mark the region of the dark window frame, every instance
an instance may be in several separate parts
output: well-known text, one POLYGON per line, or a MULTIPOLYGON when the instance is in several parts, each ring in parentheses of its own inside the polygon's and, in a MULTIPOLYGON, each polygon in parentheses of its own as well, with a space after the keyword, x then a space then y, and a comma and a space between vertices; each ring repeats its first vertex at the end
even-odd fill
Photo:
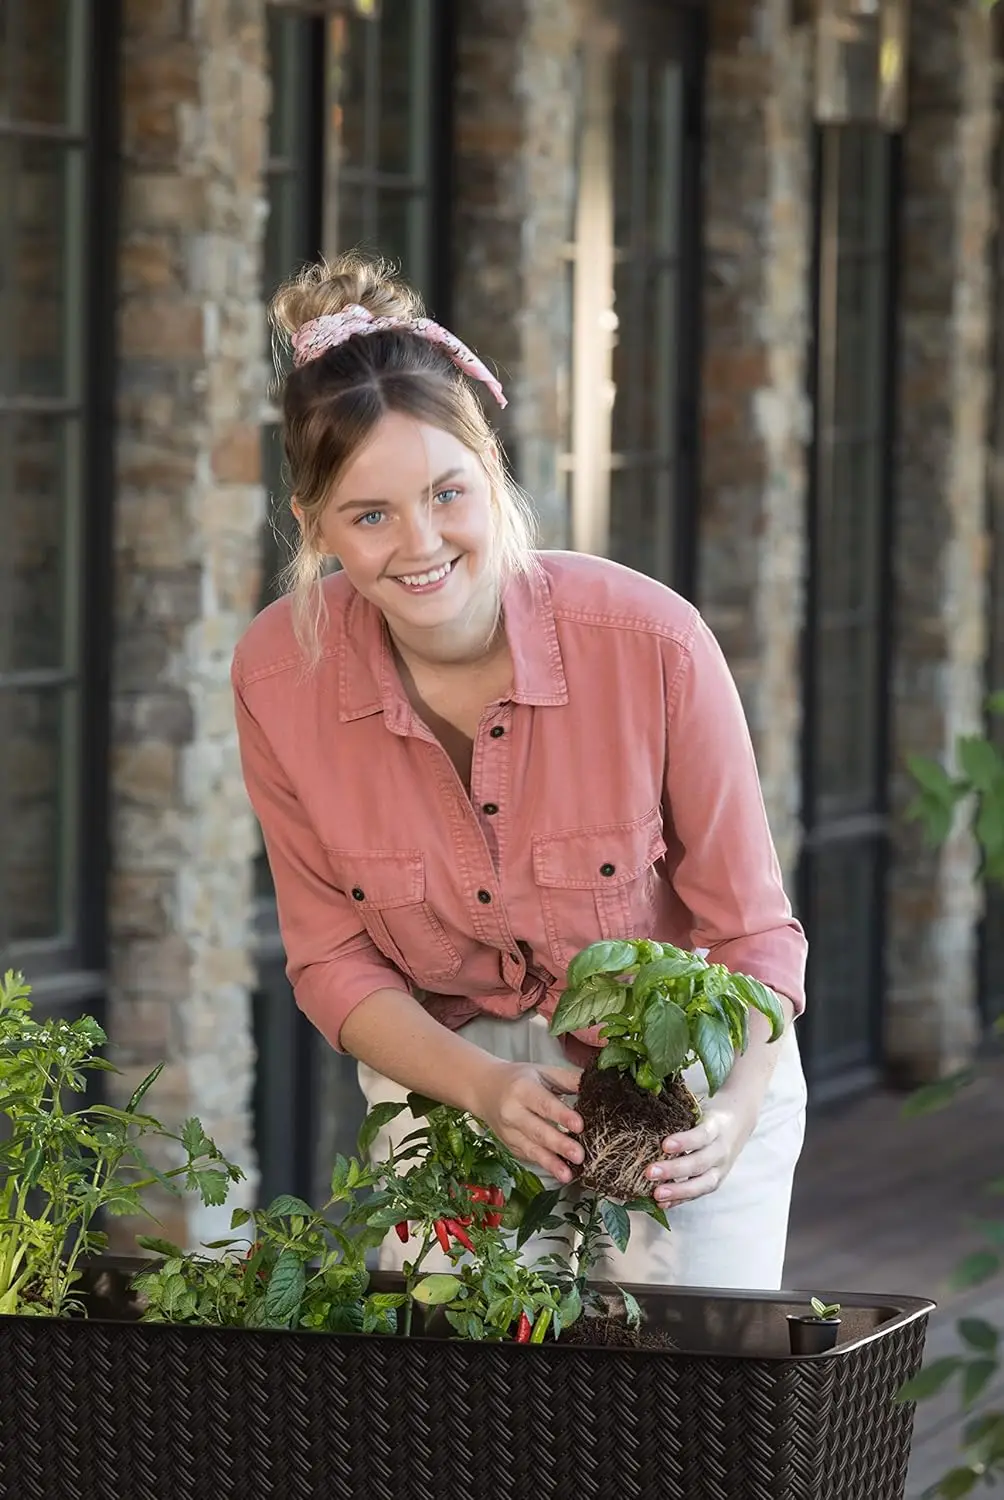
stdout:
MULTIPOLYGON (((80 290, 81 343, 85 351, 79 400, 71 404, 80 421, 79 508, 76 555, 66 556, 67 569, 73 569, 79 651, 75 707, 76 768, 69 782, 75 828, 70 928, 65 936, 27 942, 8 942, 0 931, 1 963, 24 968, 38 1002, 48 1010, 104 1009, 107 957, 107 898, 110 852, 108 779, 113 618, 113 533, 117 268, 119 188, 121 0, 91 0, 86 11, 89 48, 88 95, 81 132, 30 126, 18 121, 0 123, 0 134, 81 143, 85 151, 83 240, 85 264, 80 290)), ((69 401, 39 402, 16 395, 1 403, 5 410, 70 410, 69 401)), ((65 672, 8 673, 20 683, 63 679, 65 672)), ((5 754, 0 734, 0 764, 5 754)))

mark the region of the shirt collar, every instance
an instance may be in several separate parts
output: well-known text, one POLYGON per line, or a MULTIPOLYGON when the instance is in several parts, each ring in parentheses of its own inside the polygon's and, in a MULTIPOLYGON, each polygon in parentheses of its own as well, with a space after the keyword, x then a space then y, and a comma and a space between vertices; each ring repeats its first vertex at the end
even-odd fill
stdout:
MULTIPOLYGON (((383 713, 391 729, 404 734, 412 714, 395 666, 389 635, 379 609, 353 590, 345 608, 342 639, 339 650, 339 715, 342 722, 383 713)), ((513 579, 506 587, 503 606, 505 627, 513 663, 512 701, 535 706, 561 706, 569 699, 547 576, 539 564, 530 574, 513 579)))

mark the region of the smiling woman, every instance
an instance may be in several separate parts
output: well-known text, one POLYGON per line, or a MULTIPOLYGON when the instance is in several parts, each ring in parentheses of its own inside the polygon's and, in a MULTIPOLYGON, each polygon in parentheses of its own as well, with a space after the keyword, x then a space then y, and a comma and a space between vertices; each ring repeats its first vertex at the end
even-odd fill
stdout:
MULTIPOLYGON (((693 608, 662 584, 599 558, 534 551, 527 502, 508 481, 479 394, 505 399, 491 372, 456 336, 427 319, 415 295, 381 266, 355 258, 310 269, 277 294, 272 316, 295 352, 283 392, 284 439, 301 545, 291 570, 292 593, 257 616, 237 650, 232 672, 245 781, 263 829, 296 1003, 333 1045, 356 1057, 367 1102, 403 1101, 409 1089, 471 1112, 520 1156, 567 1184, 582 1166, 581 1117, 567 1101, 602 1042, 595 1027, 553 1038, 548 1031, 572 956, 601 939, 648 938, 692 949, 785 995, 785 1021, 802 1009, 805 942, 782 888, 741 703, 716 641, 693 608), (325 557, 338 558, 342 571, 321 581, 325 557)), ((803 1134, 805 1091, 791 1025, 776 1046, 751 1017, 749 1047, 712 1099, 703 1075, 685 1081, 705 1103, 700 1123, 667 1139, 646 1173, 655 1200, 672 1208, 673 1234, 638 1214, 627 1257, 612 1256, 603 1273, 636 1282, 775 1287, 780 1283, 791 1181, 803 1134)), ((405 1110, 374 1146, 383 1153, 414 1125, 405 1110)))

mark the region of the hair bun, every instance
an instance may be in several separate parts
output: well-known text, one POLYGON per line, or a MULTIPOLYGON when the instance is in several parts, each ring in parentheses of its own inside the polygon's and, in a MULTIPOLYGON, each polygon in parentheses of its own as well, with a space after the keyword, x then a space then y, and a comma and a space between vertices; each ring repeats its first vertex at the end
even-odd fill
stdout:
POLYGON ((269 313, 274 328, 288 340, 302 325, 316 318, 336 314, 354 303, 362 306, 374 317, 418 318, 425 314, 422 299, 398 274, 393 264, 383 259, 350 252, 332 261, 322 260, 307 267, 280 287, 271 302, 269 313))

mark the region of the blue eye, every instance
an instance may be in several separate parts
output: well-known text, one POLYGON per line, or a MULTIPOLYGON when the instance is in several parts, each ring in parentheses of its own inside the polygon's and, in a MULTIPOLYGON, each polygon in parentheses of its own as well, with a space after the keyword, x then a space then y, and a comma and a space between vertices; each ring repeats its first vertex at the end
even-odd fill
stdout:
POLYGON ((451 503, 462 494, 461 490, 454 488, 443 490, 437 493, 436 498, 437 502, 447 504, 451 503))
POLYGON ((377 511, 373 511, 362 514, 358 517, 355 524, 360 525, 369 525, 372 523, 378 522, 383 519, 383 512, 377 511))

